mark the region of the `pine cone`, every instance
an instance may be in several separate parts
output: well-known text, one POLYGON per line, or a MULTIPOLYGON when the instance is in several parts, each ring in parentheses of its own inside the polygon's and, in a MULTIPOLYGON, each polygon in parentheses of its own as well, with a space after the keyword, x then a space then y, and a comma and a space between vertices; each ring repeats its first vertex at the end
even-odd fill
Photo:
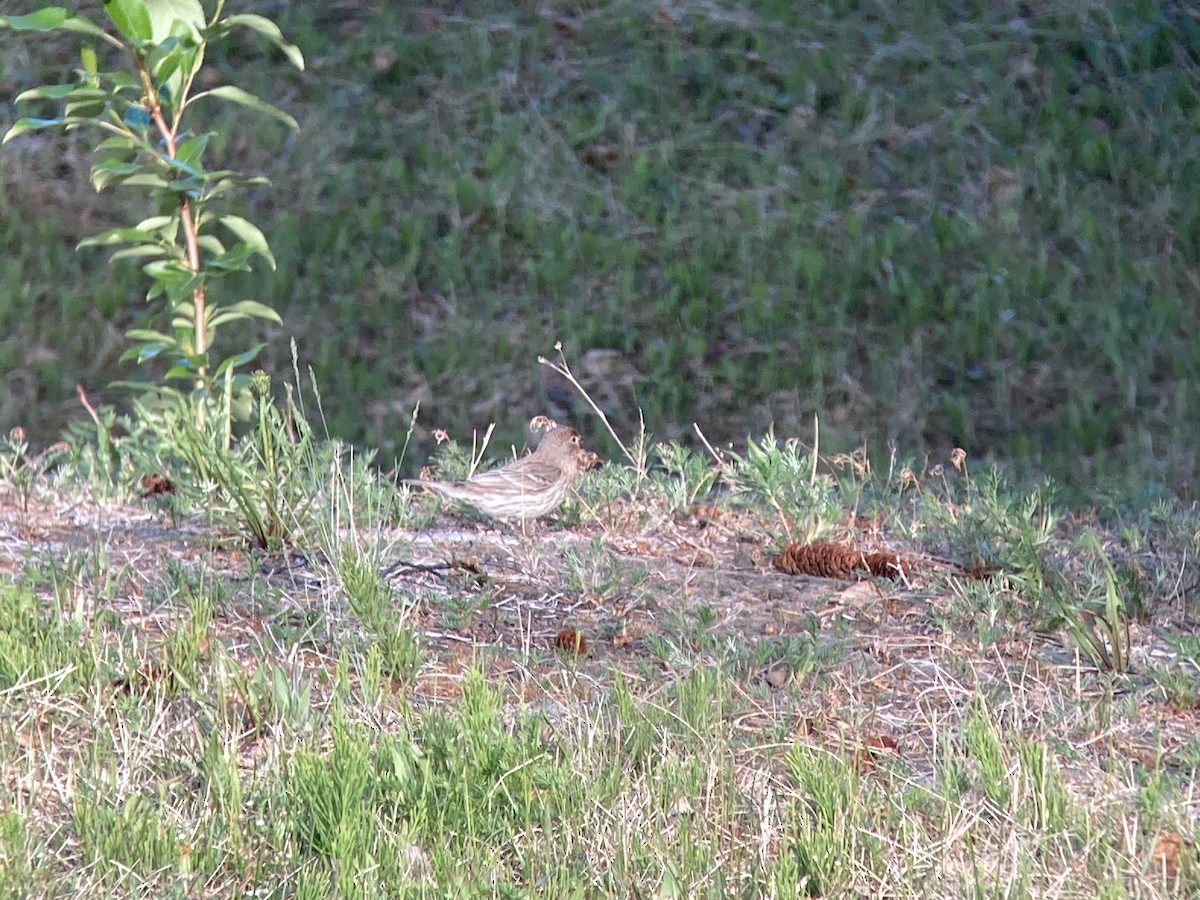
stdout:
POLYGON ((897 554, 886 552, 864 552, 848 546, 824 542, 807 544, 794 543, 785 548, 775 561, 776 567, 788 574, 852 580, 868 576, 891 578, 901 577, 904 573, 901 559, 897 554))

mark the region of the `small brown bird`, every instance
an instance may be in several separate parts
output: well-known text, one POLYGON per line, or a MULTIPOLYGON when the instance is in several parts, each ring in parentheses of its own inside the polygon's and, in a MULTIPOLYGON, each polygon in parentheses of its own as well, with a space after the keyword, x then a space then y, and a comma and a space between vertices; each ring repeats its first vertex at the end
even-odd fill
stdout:
POLYGON ((444 495, 469 504, 490 517, 503 520, 532 520, 548 514, 562 504, 579 473, 593 466, 597 459, 595 455, 582 449, 580 435, 574 428, 559 426, 546 433, 533 453, 501 467, 477 474, 464 481, 455 482, 406 480, 406 484, 430 488, 444 495))

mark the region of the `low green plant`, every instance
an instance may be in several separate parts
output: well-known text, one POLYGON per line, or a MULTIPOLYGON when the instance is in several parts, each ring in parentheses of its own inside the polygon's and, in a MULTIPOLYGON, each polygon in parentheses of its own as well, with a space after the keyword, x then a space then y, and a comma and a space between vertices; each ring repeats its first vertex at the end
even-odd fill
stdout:
POLYGON ((1163 694, 1169 706, 1177 710, 1187 710, 1200 706, 1200 681, 1194 666, 1192 671, 1183 671, 1179 669, 1152 665, 1146 667, 1146 674, 1154 680, 1163 694))
POLYGON ((88 865, 102 867, 102 875, 117 880, 123 873, 132 872, 144 879, 161 870, 173 870, 181 875, 188 875, 190 850, 184 835, 168 819, 167 813, 154 801, 135 793, 114 804, 110 797, 98 791, 78 794, 75 798, 73 824, 82 860, 88 865))
POLYGON ((580 508, 587 513, 589 518, 603 525, 606 529, 615 530, 632 519, 644 517, 649 514, 649 507, 624 503, 624 499, 638 496, 644 483, 632 468, 609 463, 576 483, 580 508))
MULTIPOLYGON (((112 407, 103 407, 95 412, 91 420, 75 420, 67 428, 65 440, 67 451, 67 464, 81 482, 91 484, 99 499, 107 499, 117 483, 121 467, 121 456, 114 430, 118 425, 118 415, 112 407)), ((135 433, 139 430, 139 424, 126 421, 120 424, 131 425, 130 431, 135 433)))
POLYGON ((1117 573, 1108 555, 1100 544, 1094 532, 1089 532, 1084 542, 1100 561, 1102 586, 1098 590, 1091 587, 1073 604, 1064 598, 1061 604, 1067 633, 1085 657, 1099 668, 1120 674, 1130 671, 1130 617, 1126 602, 1119 587, 1117 573))
POLYGON ((327 457, 337 452, 332 445, 319 445, 292 390, 278 405, 270 394, 269 378, 259 372, 250 381, 249 429, 240 434, 234 427, 233 379, 226 373, 225 390, 208 405, 213 414, 207 423, 196 423, 187 399, 162 393, 158 405, 135 404, 135 417, 143 429, 161 445, 172 449, 169 464, 178 471, 178 491, 194 507, 205 509, 214 525, 238 528, 255 548, 274 551, 296 540, 310 522, 312 508, 319 498, 316 483, 328 470, 327 457))
POLYGON ((948 483, 945 497, 932 492, 922 493, 919 514, 922 521, 938 523, 942 526, 957 556, 965 561, 1001 565, 1008 571, 1033 571, 1040 567, 1045 548, 1050 544, 1061 516, 1057 485, 1046 478, 1027 490, 1017 490, 1002 470, 992 465, 978 475, 966 473, 960 483, 948 483))
POLYGON ((66 691, 88 684, 97 669, 92 647, 83 641, 86 625, 64 614, 61 608, 48 613, 30 586, 0 583, 0 691, 19 690, 35 686, 41 691, 47 688, 66 691))
POLYGON ((794 803, 792 829, 782 854, 784 861, 778 876, 783 881, 795 884, 793 896, 823 897, 844 895, 848 891, 851 875, 859 866, 878 867, 884 864, 885 846, 871 832, 865 814, 872 805, 869 789, 847 761, 828 752, 798 742, 787 753, 785 763, 789 777, 795 783, 800 799, 794 803))
POLYGON ((1194 675, 1200 676, 1200 634, 1178 633, 1167 632, 1163 634, 1163 639, 1179 657, 1180 663, 1190 669, 1194 675))
POLYGON ((1049 748, 1044 742, 1017 737, 1013 739, 1016 746, 1016 754, 1020 764, 1020 790, 1023 802, 1023 811, 1031 827, 1037 831, 1058 833, 1066 830, 1069 824, 1069 815, 1072 811, 1070 796, 1064 784, 1062 775, 1049 748))
POLYGON ((737 494, 741 494, 752 504, 764 501, 775 513, 788 540, 817 540, 827 535, 842 515, 841 499, 837 484, 830 476, 816 473, 817 453, 806 453, 795 438, 787 440, 780 446, 772 427, 759 441, 749 440, 745 456, 731 452, 732 464, 723 476, 737 494))
POLYGON ((418 602, 410 595, 403 595, 396 605, 390 585, 381 575, 382 557, 375 548, 361 549, 348 539, 342 546, 342 552, 333 567, 353 613, 373 639, 367 653, 367 665, 382 674, 406 683, 417 673, 423 660, 421 641, 409 620, 418 602))
MULTIPOLYGON (((1069 567, 1065 559, 1044 555, 1029 546, 1033 562, 1013 571, 1009 579, 1028 601, 1033 612, 1035 628, 1048 630, 1063 629, 1070 640, 1089 663, 1105 671, 1122 674, 1130 671, 1130 634, 1131 606, 1116 569, 1093 532, 1089 532, 1083 540, 1085 553, 1069 567)), ((1139 601, 1133 597, 1135 608, 1139 601)))
POLYGON ((262 664, 249 674, 231 666, 229 681, 218 683, 229 692, 221 696, 223 705, 232 706, 234 701, 244 709, 248 723, 256 730, 268 731, 275 726, 284 725, 298 731, 308 726, 312 715, 312 683, 295 669, 287 669, 277 664, 262 664))
POLYGON ((226 84, 197 92, 196 83, 210 48, 240 28, 250 29, 280 49, 297 68, 303 68, 303 57, 268 18, 252 14, 223 16, 224 0, 218 0, 210 16, 198 0, 108 0, 103 7, 117 35, 110 34, 87 18, 52 5, 29 15, 0 17, 0 27, 39 34, 66 32, 84 37, 75 82, 39 86, 19 94, 16 102, 62 105, 56 116, 19 118, 4 137, 4 142, 35 130, 91 128, 104 137, 94 148, 98 158, 91 170, 91 182, 98 191, 114 184, 146 190, 155 213, 128 227, 113 228, 81 240, 79 247, 115 247, 110 260, 137 259, 152 283, 146 300, 159 302, 166 329, 138 327, 126 332, 132 345, 122 358, 144 363, 164 357, 169 363, 164 380, 190 382, 189 398, 197 425, 203 424, 207 398, 223 383, 238 412, 250 412, 249 377, 232 372, 257 357, 263 343, 220 357, 212 351, 219 327, 258 318, 282 324, 277 312, 257 301, 219 302, 213 297, 220 281, 235 272, 248 271, 255 256, 274 268, 275 261, 262 230, 241 216, 222 210, 239 189, 267 182, 229 170, 206 168, 205 155, 215 134, 192 128, 193 112, 213 100, 224 100, 297 128, 296 120, 238 87, 226 84), (125 65, 103 69, 97 47, 117 50, 125 65))
POLYGON ((367 859, 375 823, 371 807, 367 804, 375 779, 371 747, 356 730, 337 717, 332 726, 332 746, 325 754, 302 748, 293 758, 289 770, 290 799, 295 809, 296 839, 305 851, 327 860, 339 868, 359 869, 367 859))
POLYGON ((993 716, 992 709, 981 701, 965 725, 964 732, 963 750, 969 757, 983 793, 994 806, 990 811, 994 814, 1005 814, 1011 809, 1013 789, 1009 779, 1010 761, 993 716))
POLYGON ((716 668, 697 666, 688 676, 680 679, 673 686, 674 703, 670 706, 675 718, 671 722, 678 730, 679 735, 685 740, 708 740, 729 704, 728 695, 729 686, 724 677, 716 668))
POLYGON ((580 543, 567 550, 564 555, 569 590, 578 592, 603 608, 610 609, 627 608, 634 605, 644 592, 644 584, 651 574, 644 566, 627 564, 616 557, 599 537, 586 544, 580 543))
MULTIPOLYGON (((1125 671, 1127 660, 1119 648, 1121 625, 1091 593, 1097 574, 1076 571, 1076 557, 1057 552, 1055 539, 1061 516, 1056 485, 1046 478, 1027 490, 1016 490, 1000 470, 992 466, 978 476, 966 475, 960 486, 948 486, 948 497, 939 497, 933 492, 922 493, 918 506, 921 521, 939 524, 953 549, 953 555, 968 565, 995 566, 1003 570, 1004 580, 987 580, 951 585, 954 598, 975 615, 978 638, 988 645, 1029 624, 1042 631, 1064 630, 1086 659, 1098 666, 1113 671, 1125 671)), ((1105 561, 1106 593, 1119 594, 1116 570, 1105 561)))
POLYGON ((67 450, 67 444, 59 442, 36 455, 30 456, 25 430, 19 426, 11 429, 7 437, 0 438, 0 480, 6 480, 16 488, 19 497, 22 513, 29 513, 29 502, 36 484, 58 457, 67 450))
POLYGON ((706 497, 722 471, 709 459, 675 441, 657 444, 653 450, 665 469, 667 477, 660 480, 660 485, 664 490, 673 509, 690 509, 706 497))
POLYGON ((222 584, 201 565, 194 573, 177 564, 168 567, 168 577, 174 580, 172 605, 181 604, 183 614, 175 621, 173 629, 166 634, 162 646, 155 651, 156 664, 161 665, 165 687, 170 692, 198 692, 198 683, 204 669, 205 657, 211 636, 213 621, 222 592, 222 584))
POLYGON ((0 884, 4 885, 8 896, 28 896, 34 893, 35 880, 30 857, 34 845, 23 822, 21 813, 13 808, 0 813, 0 884))

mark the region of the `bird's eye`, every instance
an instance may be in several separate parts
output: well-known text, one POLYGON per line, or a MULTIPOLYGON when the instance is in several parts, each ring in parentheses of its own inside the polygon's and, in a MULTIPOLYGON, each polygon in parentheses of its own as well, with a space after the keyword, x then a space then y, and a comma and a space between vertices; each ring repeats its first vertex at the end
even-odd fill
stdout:
POLYGON ((579 445, 581 440, 580 436, 578 434, 571 436, 571 442, 576 445, 579 445))

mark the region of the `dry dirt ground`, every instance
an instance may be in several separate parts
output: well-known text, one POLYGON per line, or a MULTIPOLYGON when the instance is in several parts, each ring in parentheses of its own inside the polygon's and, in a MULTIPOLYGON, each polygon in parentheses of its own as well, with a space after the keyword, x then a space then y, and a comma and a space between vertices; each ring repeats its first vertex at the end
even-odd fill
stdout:
MULTIPOLYGON (((453 701, 466 670, 482 665, 492 680, 509 685, 514 704, 539 706, 603 693, 617 674, 650 690, 705 661, 731 672, 746 702, 741 727, 823 734, 823 739, 900 755, 916 770, 931 767, 937 734, 984 697, 1005 727, 1056 736, 1084 751, 1080 775, 1110 773, 1113 757, 1134 760, 1153 769, 1173 766, 1175 752, 1200 734, 1200 708, 1176 703, 1144 672, 1180 661, 1161 632, 1195 633, 1197 613, 1186 592, 1156 606, 1151 620, 1130 625, 1132 674, 1119 679, 1086 663, 1063 633, 1038 634, 1013 623, 985 645, 961 613, 972 586, 951 574, 853 581, 785 575, 771 565, 779 545, 766 522, 739 511, 712 509, 697 515, 648 514, 644 509, 609 511, 607 523, 495 529, 448 512, 422 533, 398 529, 354 536, 378 548, 379 572, 406 624, 420 636, 423 662, 405 692, 414 703, 453 701), (1116 721, 1104 727, 1088 712, 1096 702, 1128 697, 1116 721)), ((321 550, 258 557, 192 523, 174 524, 145 500, 128 504, 34 501, 24 513, 11 491, 0 494, 0 579, 31 582, 46 599, 62 588, 94 615, 109 609, 148 652, 187 615, 175 588, 180 566, 223 582, 210 633, 248 669, 285 660, 313 672, 334 667, 343 648, 368 639, 353 616, 338 570, 321 550)))

